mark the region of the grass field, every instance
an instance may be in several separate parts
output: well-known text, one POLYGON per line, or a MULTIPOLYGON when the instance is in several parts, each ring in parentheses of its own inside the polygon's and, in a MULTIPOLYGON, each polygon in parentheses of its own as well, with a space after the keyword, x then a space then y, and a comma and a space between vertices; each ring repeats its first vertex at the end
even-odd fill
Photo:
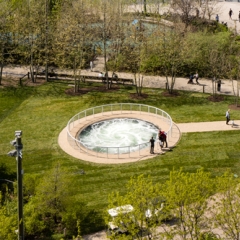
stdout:
MULTIPOLYGON (((134 93, 135 89, 131 87, 121 88, 117 91, 101 92, 96 90, 80 96, 70 96, 65 94, 65 89, 70 87, 62 83, 48 83, 37 87, 0 88, 0 164, 5 163, 12 171, 16 171, 16 161, 12 158, 8 157, 7 153, 13 147, 8 143, 15 138, 14 134, 15 130, 23 130, 22 142, 24 146, 23 151, 23 167, 25 176, 32 175, 43 176, 46 170, 50 169, 55 162, 59 161, 71 172, 70 177, 74 186, 75 196, 87 204, 87 208, 100 213, 107 205, 107 198, 109 193, 116 190, 124 193, 124 186, 131 176, 143 174, 152 176, 155 181, 164 182, 169 176, 169 172, 174 169, 183 168, 184 171, 194 172, 202 166, 206 171, 211 171, 215 176, 229 169, 240 176, 240 150, 239 131, 208 132, 202 133, 188 133, 183 135, 178 145, 171 151, 164 155, 158 156, 152 159, 135 163, 115 165, 101 165, 82 161, 69 156, 61 150, 57 143, 58 135, 73 115, 87 108, 104 104, 123 102, 140 103, 157 107, 169 113, 175 123, 192 122, 218 121, 225 120, 225 112, 230 104, 234 103, 234 98, 226 95, 223 102, 210 102, 207 98, 209 94, 182 92, 176 97, 164 97, 161 89, 144 89, 144 93, 149 95, 144 99, 134 99, 130 97, 130 93, 134 93), (81 168, 86 172, 83 176, 79 173, 81 168)), ((95 231, 103 227, 101 224, 86 223, 85 232, 95 231)), ((240 119, 240 112, 232 110, 231 114, 234 119, 240 119)))

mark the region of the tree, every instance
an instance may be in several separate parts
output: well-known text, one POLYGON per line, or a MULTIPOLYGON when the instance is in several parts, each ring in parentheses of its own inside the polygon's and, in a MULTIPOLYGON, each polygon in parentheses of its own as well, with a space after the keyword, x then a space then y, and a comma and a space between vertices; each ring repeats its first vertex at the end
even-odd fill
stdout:
MULTIPOLYGON (((124 45, 127 38, 126 33, 126 22, 128 21, 128 17, 124 17, 124 10, 125 12, 127 6, 126 5, 122 0, 118 0, 114 3, 116 4, 115 14, 113 14, 112 18, 111 23, 109 26, 109 37, 108 46, 109 44, 108 53, 108 60, 107 64, 110 69, 111 67, 112 73, 112 77, 114 76, 113 75, 116 71, 121 70, 122 64, 121 60, 123 57, 122 52, 123 54, 124 45)), ((109 87, 111 88, 111 83, 110 81, 109 87)))
POLYGON ((112 32, 111 31, 111 26, 114 26, 116 22, 116 15, 115 15, 118 11, 119 10, 118 5, 106 0, 100 0, 100 3, 98 9, 98 13, 100 18, 99 27, 97 33, 97 38, 101 43, 100 49, 101 48, 104 59, 104 68, 107 86, 106 84, 106 87, 108 90, 111 86, 108 76, 108 71, 109 71, 107 62, 108 62, 109 51, 112 32))
MULTIPOLYGON (((9 240, 16 239, 16 232, 18 224, 17 219, 17 203, 16 198, 15 200, 10 202, 8 199, 4 205, 1 205, 0 203, 0 239, 9 240)), ((1 196, 1 192, 0 194, 1 196)))
POLYGON ((173 31, 168 32, 164 32, 163 38, 160 40, 160 44, 161 48, 160 48, 158 53, 160 58, 160 60, 162 63, 162 67, 165 74, 167 87, 169 94, 173 94, 174 87, 176 80, 177 75, 182 65, 184 57, 184 52, 182 47, 182 43, 184 39, 181 34, 174 29, 173 31))
MULTIPOLYGON (((17 204, 17 197, 15 193, 14 195, 14 191, 8 191, 8 187, 6 185, 6 189, 4 194, 4 196, 0 190, 0 239, 4 239, 8 240, 15 239, 16 237, 16 230, 18 229, 17 204)), ((17 185, 13 186, 16 187, 16 186, 17 185)))
POLYGON ((217 81, 224 77, 228 77, 232 78, 234 73, 236 77, 236 74, 234 64, 236 65, 236 61, 232 58, 237 52, 237 46, 232 39, 231 33, 227 32, 222 32, 214 34, 209 33, 205 32, 201 32, 197 33, 189 33, 185 35, 185 39, 183 47, 185 55, 185 63, 191 71, 198 71, 200 75, 212 78, 212 86, 213 96, 216 97, 217 93, 217 81))
POLYGON ((12 59, 11 49, 12 47, 11 40, 11 34, 9 31, 11 25, 11 21, 13 14, 15 8, 14 7, 11 1, 0 1, 0 84, 1 86, 2 78, 2 74, 4 66, 8 63, 11 63, 12 59))
POLYGON ((49 232, 53 232, 57 225, 61 223, 63 215, 66 210, 70 200, 71 192, 71 185, 70 181, 69 173, 62 168, 58 162, 52 169, 46 172, 44 176, 36 187, 36 191, 24 208, 25 212, 26 233, 29 235, 41 234, 49 232))
POLYGON ((167 203, 172 210, 172 213, 175 217, 177 222, 175 226, 171 228, 165 228, 166 234, 169 237, 173 238, 178 235, 179 239, 200 239, 202 230, 206 231, 210 229, 207 223, 207 219, 204 214, 207 209, 207 200, 212 194, 214 190, 213 186, 213 182, 209 173, 204 172, 202 168, 195 173, 185 173, 181 170, 177 171, 172 171, 170 174, 170 179, 164 184, 163 189, 165 190, 164 195, 167 203))
POLYGON ((212 197, 213 204, 211 208, 212 222, 212 228, 216 227, 221 229, 225 235, 224 239, 240 240, 240 196, 239 179, 234 176, 231 172, 226 172, 224 175, 217 178, 218 194, 212 197))
POLYGON ((12 36, 12 41, 15 47, 14 52, 15 56, 17 56, 16 62, 26 65, 29 65, 30 79, 31 77, 32 82, 36 82, 36 77, 33 73, 38 71, 39 66, 43 64, 43 56, 42 52, 43 46, 43 37, 44 9, 41 1, 31 1, 23 0, 19 2, 14 15, 12 18, 11 30, 12 36))
POLYGON ((170 5, 174 13, 176 13, 180 14, 182 22, 185 24, 185 30, 187 30, 187 28, 189 25, 191 21, 192 15, 195 13, 196 9, 196 1, 194 0, 188 0, 184 1, 180 0, 174 0, 172 1, 171 1, 170 5))
POLYGON ((142 20, 142 16, 137 17, 139 18, 133 20, 130 27, 132 28, 133 34, 134 35, 129 36, 127 41, 128 47, 128 56, 130 61, 129 64, 132 65, 132 69, 134 77, 134 81, 137 94, 140 95, 142 94, 142 90, 144 78, 144 76, 142 73, 142 65, 144 57, 144 50, 148 43, 148 39, 146 35, 145 29, 144 29, 142 20))
POLYGON ((217 5, 219 1, 215 0, 207 0, 203 2, 204 1, 199 0, 198 2, 197 0, 197 6, 198 8, 201 12, 202 17, 205 18, 207 15, 208 20, 210 20, 212 16, 216 13, 220 12, 220 7, 217 6, 217 5))
POLYGON ((15 1, 18 3, 14 14, 12 18, 11 30, 12 41, 13 45, 17 47, 14 50, 14 54, 18 57, 16 62, 22 64, 29 65, 29 69, 30 75, 32 82, 36 82, 36 75, 33 73, 39 71, 39 67, 45 64, 46 80, 48 80, 48 66, 53 58, 53 54, 51 53, 52 45, 52 34, 54 33, 55 25, 58 14, 58 10, 59 4, 62 0, 51 0, 37 1, 22 0, 20 1, 15 1), (52 56, 52 59, 49 57, 52 56))
POLYGON ((70 68, 73 72, 75 83, 75 92, 79 92, 79 79, 76 77, 81 75, 81 68, 85 66, 86 62, 90 62, 93 57, 92 43, 93 37, 93 30, 91 26, 95 23, 97 17, 93 13, 90 6, 87 2, 82 0, 83 1, 74 1, 70 3, 68 2, 64 3, 61 9, 61 17, 57 23, 56 27, 57 29, 53 46, 55 55, 55 63, 59 66, 63 68, 70 68))
MULTIPOLYGON (((159 184, 154 184, 151 178, 141 175, 137 177, 132 177, 126 186, 126 191, 125 195, 121 196, 119 192, 112 193, 109 197, 109 202, 108 209, 116 208, 119 209, 116 217, 112 218, 110 214, 106 213, 106 224, 109 224, 109 222, 114 225, 123 228, 127 231, 128 235, 137 239, 150 239, 155 227, 157 222, 161 222, 166 216, 163 210, 163 199, 160 193, 161 188, 159 184), (128 205, 129 211, 125 209, 128 205), (129 207, 132 206, 132 209, 129 207)), ((115 235, 113 231, 111 238, 115 240, 115 235)))

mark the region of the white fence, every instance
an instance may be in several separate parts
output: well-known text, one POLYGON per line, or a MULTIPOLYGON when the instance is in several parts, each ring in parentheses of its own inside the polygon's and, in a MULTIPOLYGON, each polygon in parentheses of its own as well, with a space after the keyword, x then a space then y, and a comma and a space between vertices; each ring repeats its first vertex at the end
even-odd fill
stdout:
POLYGON ((82 145, 80 140, 78 139, 79 131, 78 126, 86 124, 86 127, 89 122, 89 117, 93 123, 95 118, 96 122, 99 118, 100 115, 102 120, 104 117, 109 118, 109 114, 113 118, 118 115, 125 114, 138 114, 140 120, 143 115, 153 116, 159 122, 164 122, 165 126, 168 126, 168 129, 165 129, 166 134, 167 132, 168 140, 172 135, 172 119, 168 113, 158 108, 152 106, 140 104, 128 103, 118 103, 116 104, 111 104, 98 106, 90 108, 78 113, 70 119, 67 125, 67 129, 68 141, 74 142, 80 151, 99 157, 105 157, 109 158, 114 156, 119 158, 121 156, 130 157, 137 154, 139 157, 150 143, 148 142, 140 144, 133 146, 115 147, 101 146, 94 146, 94 147, 102 150, 97 152, 96 152, 86 148, 82 145))

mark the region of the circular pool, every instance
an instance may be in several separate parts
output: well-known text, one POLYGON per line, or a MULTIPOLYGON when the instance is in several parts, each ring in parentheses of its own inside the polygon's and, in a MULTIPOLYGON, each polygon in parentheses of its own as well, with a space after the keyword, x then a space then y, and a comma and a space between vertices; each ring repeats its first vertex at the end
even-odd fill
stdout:
POLYGON ((151 123, 140 119, 130 118, 114 118, 107 120, 96 122, 88 126, 79 133, 78 138, 80 142, 84 147, 96 152, 116 154, 121 153, 133 152, 148 146, 150 138, 153 136, 155 140, 157 136, 158 131, 158 127, 151 123))
POLYGON ((167 133, 169 146, 176 140, 172 138, 173 134, 173 123, 170 115, 166 112, 156 107, 142 104, 128 103, 113 103, 115 104, 110 104, 92 107, 79 112, 70 119, 65 129, 61 133, 61 137, 66 130, 66 142, 62 142, 61 146, 65 151, 71 155, 88 161, 97 162, 111 162, 118 163, 136 161, 145 159, 152 156, 154 155, 149 153, 150 142, 149 141, 152 136, 156 138, 159 128, 162 128, 167 133), (110 128, 104 128, 108 126, 110 128))

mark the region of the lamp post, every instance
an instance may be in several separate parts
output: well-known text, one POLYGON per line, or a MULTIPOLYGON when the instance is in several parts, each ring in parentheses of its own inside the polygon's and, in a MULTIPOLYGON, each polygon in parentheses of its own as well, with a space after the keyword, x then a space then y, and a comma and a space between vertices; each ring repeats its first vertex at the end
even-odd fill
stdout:
POLYGON ((20 131, 15 131, 15 140, 11 141, 10 143, 14 146, 16 150, 13 150, 8 153, 8 155, 12 157, 16 157, 17 165, 17 181, 18 185, 17 189, 18 195, 18 240, 24 240, 24 233, 23 214, 23 194, 22 179, 23 175, 22 164, 22 154, 21 149, 22 151, 23 146, 21 141, 22 131, 18 130, 20 131))

